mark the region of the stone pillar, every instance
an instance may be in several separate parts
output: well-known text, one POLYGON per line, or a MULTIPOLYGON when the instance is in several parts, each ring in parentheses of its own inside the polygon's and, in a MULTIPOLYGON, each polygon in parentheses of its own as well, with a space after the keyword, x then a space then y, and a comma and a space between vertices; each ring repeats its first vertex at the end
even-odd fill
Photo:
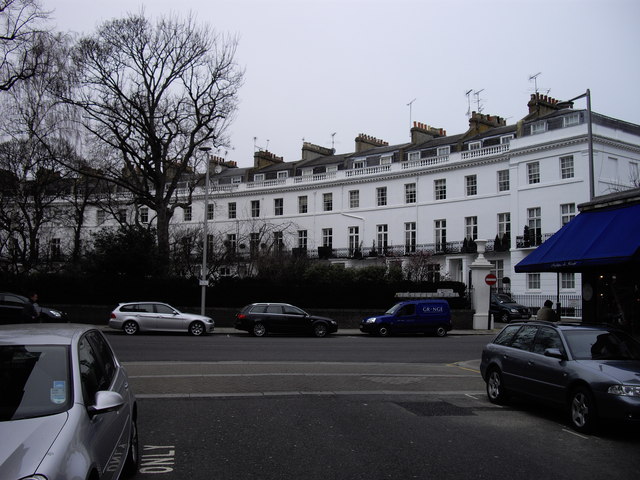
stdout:
POLYGON ((473 318, 473 330, 493 329, 493 320, 489 317, 490 287, 485 283, 485 278, 490 272, 493 266, 484 256, 487 240, 475 240, 478 254, 474 262, 470 265, 473 290, 472 301, 475 312, 473 318))

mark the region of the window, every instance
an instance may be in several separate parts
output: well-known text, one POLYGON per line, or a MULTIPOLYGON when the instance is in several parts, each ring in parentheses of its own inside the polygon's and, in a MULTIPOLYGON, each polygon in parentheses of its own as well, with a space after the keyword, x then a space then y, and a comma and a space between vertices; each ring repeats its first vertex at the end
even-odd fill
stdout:
POLYGON ((140 210, 140 222, 144 224, 149 223, 149 211, 148 207, 141 207, 140 210))
POLYGON ((260 245, 260 234, 256 232, 252 232, 250 233, 249 242, 249 248, 251 253, 254 254, 257 252, 260 245))
POLYGON ((574 178, 574 163, 573 156, 566 156, 560 158, 560 162, 561 178, 563 179, 574 178))
POLYGON ((308 239, 308 231, 306 230, 299 230, 298 233, 298 248, 302 250, 306 250, 307 249, 308 239))
POLYGON ((510 212, 506 212, 504 213, 498 213, 497 217, 498 219, 498 236, 501 240, 505 237, 510 237, 510 212))
POLYGON ((327 166, 325 171, 328 173, 333 173, 338 171, 338 166, 336 165, 329 165, 331 166, 327 166))
POLYGON ((323 194, 323 210, 326 211, 331 211, 333 210, 333 206, 332 193, 327 193, 323 194))
POLYGON ((405 225, 405 253, 416 253, 416 241, 417 237, 416 222, 406 222, 405 225))
POLYGON ((188 222, 192 221, 192 207, 190 206, 188 206, 183 208, 183 221, 188 222))
POLYGON ((611 173, 611 178, 618 178, 618 159, 614 157, 608 157, 607 163, 607 167, 611 173))
POLYGON ((229 202, 228 205, 228 218, 231 219, 235 219, 237 215, 236 203, 234 202, 229 202))
MULTIPOLYGON (((99 226, 100 225, 105 222, 105 211, 103 210, 97 210, 96 213, 96 222, 99 226)), ((143 222, 143 223, 147 223, 148 221, 147 219, 147 222, 143 222)))
POLYGON ((446 220, 444 219, 434 220, 435 242, 435 248, 436 252, 444 252, 446 248, 447 237, 446 234, 446 220))
POLYGON ((529 234, 529 241, 532 246, 539 245, 542 243, 541 236, 542 238, 541 221, 541 207, 535 207, 527 209, 527 215, 528 223, 527 223, 529 234))
POLYGON ((528 273, 527 276, 527 289, 532 290, 539 290, 540 288, 540 273, 528 273))
POLYGON ((546 122, 542 121, 543 122, 539 122, 532 124, 531 123, 530 129, 531 135, 542 133, 546 131, 546 122))
POLYGON ((527 176, 529 184, 535 184, 540 183, 540 171, 539 162, 532 162, 527 164, 527 176))
POLYGON ((640 171, 638 163, 634 162, 629 162, 629 168, 630 184, 634 186, 640 186, 640 171))
POLYGON ((477 141, 475 142, 470 142, 468 146, 468 148, 471 152, 473 150, 477 150, 481 149, 482 145, 481 142, 477 141))
POLYGON ((302 169, 302 176, 307 177, 312 176, 314 172, 313 168, 304 168, 306 169, 302 169))
POLYGON ((332 248, 333 243, 332 242, 333 235, 332 232, 332 228, 326 228, 322 229, 322 246, 325 247, 332 248))
POLYGON ((574 202, 569 204, 560 204, 561 214, 561 223, 563 226, 569 222, 569 221, 575 217, 575 206, 574 202))
POLYGON ((477 175, 470 175, 465 177, 466 193, 467 196, 472 196, 477 194, 477 175))
POLYGON ((380 165, 390 165, 392 162, 392 156, 390 155, 386 155, 388 156, 382 156, 380 161, 380 165))
POLYGON ((563 119, 563 127, 567 127, 579 124, 580 122, 580 114, 576 112, 569 115, 564 116, 563 119))
POLYGON ((298 211, 301 215, 308 212, 308 197, 306 196, 299 196, 298 199, 298 211))
POLYGON ((496 287, 500 288, 504 286, 503 282, 504 274, 504 260, 493 260, 489 262, 493 265, 493 267, 490 272, 496 274, 497 282, 496 287))
POLYGON ((207 256, 212 257, 214 249, 214 235, 212 234, 207 234, 207 240, 206 244, 207 250, 207 256))
POLYGON ((283 250, 284 246, 283 232, 281 231, 275 231, 273 235, 274 239, 274 246, 276 250, 281 251, 283 250))
POLYGON ((53 238, 51 241, 51 256, 53 260, 57 260, 61 258, 61 239, 59 238, 53 238))
POLYGON ((265 179, 265 175, 263 174, 255 174, 253 179, 255 183, 256 182, 263 182, 265 179))
POLYGON ((434 181, 435 199, 436 200, 442 200, 446 199, 446 179, 438 179, 434 181))
POLYGON ((255 218, 260 216, 260 201, 258 200, 252 200, 251 203, 251 216, 255 218))
POLYGON ((505 136, 501 136, 500 139, 500 143, 503 145, 509 145, 511 140, 514 138, 514 135, 507 135, 505 136))
POLYGON ((361 169, 365 167, 365 161, 363 160, 356 160, 358 161, 354 161, 353 166, 354 169, 361 169))
POLYGON ((230 253, 236 252, 237 246, 237 238, 236 234, 227 234, 226 236, 225 247, 226 247, 228 252, 232 252, 230 253))
POLYGON ((388 244, 388 224, 382 224, 376 226, 377 232, 377 253, 382 254, 386 251, 388 244))
POLYGON ((349 255, 351 256, 355 255, 355 253, 360 251, 359 244, 359 226, 352 226, 348 228, 348 241, 349 255))
POLYGON ((283 215, 284 206, 284 202, 283 198, 278 198, 274 199, 274 215, 279 216, 283 215))
POLYGON ((416 203, 417 199, 417 194, 416 183, 407 183, 409 184, 405 184, 405 203, 408 204, 416 203))
POLYGON ((535 337, 539 327, 532 325, 524 325, 516 335, 511 343, 511 347, 527 351, 531 351, 535 337))
POLYGON ((408 161, 416 161, 420 160, 420 152, 418 151, 408 152, 408 161))
POLYGON ((477 221, 477 216, 473 216, 469 217, 465 217, 465 238, 468 240, 477 240, 477 228, 478 230, 477 221))
POLYGON ((277 178, 280 179, 284 179, 288 178, 289 174, 289 172, 285 170, 281 171, 278 171, 277 174, 277 178))
POLYGON ((232 180, 232 184, 240 184, 242 180, 242 177, 240 176, 233 176, 231 182, 232 180))
POLYGON ((215 208, 214 204, 208 204, 207 207, 207 220, 214 220, 214 216, 215 208))
POLYGON ((563 350, 562 342, 560 338, 558 333, 554 330, 550 328, 544 327, 539 327, 537 335, 536 335, 532 350, 535 353, 540 354, 544 354, 545 350, 551 348, 556 348, 563 350))
POLYGON ((437 156, 446 156, 450 154, 450 146, 444 146, 442 147, 438 147, 437 150, 437 156))
POLYGON ((505 191, 509 191, 510 187, 510 179, 509 170, 501 170, 497 172, 498 180, 498 191, 501 192, 505 191))
POLYGON ((376 202, 377 206, 386 206, 387 204, 387 187, 378 187, 376 190, 376 202))
POLYGON ((349 191, 349 207, 353 209, 358 208, 359 208, 359 190, 351 190, 353 191, 349 191))
POLYGON ((127 221, 127 210, 125 209, 119 209, 118 212, 118 221, 121 223, 126 223, 127 221))
POLYGON ((559 275, 561 275, 561 288, 564 289, 574 289, 576 288, 575 279, 575 274, 572 272, 563 272, 559 275))

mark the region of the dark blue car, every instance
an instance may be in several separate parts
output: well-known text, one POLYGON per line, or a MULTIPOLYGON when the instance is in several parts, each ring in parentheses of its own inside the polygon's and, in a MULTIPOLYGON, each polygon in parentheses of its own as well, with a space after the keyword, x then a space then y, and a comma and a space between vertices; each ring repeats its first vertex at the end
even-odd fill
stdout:
POLYGON ((442 337, 446 335, 448 331, 452 329, 450 309, 447 300, 414 300, 397 303, 383 315, 366 318, 360 322, 360 330, 365 333, 376 334, 380 336, 387 336, 394 333, 430 333, 442 337))

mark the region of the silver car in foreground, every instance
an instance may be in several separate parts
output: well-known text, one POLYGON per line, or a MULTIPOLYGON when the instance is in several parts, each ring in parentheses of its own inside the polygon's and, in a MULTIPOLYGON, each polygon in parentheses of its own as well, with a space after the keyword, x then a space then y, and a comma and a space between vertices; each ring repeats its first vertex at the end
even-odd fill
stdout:
POLYGON ((67 324, 0 325, 0 377, 2 381, 0 406, 0 479, 9 480, 100 479, 111 480, 136 472, 138 460, 137 411, 135 397, 130 389, 127 376, 102 333, 91 326, 67 324))
POLYGON ((208 333, 212 333, 215 325, 213 320, 209 317, 181 312, 177 309, 165 303, 157 302, 131 302, 127 303, 120 303, 111 313, 109 321, 109 327, 123 331, 130 336, 140 332, 150 331, 169 332, 183 332, 198 336, 208 333))

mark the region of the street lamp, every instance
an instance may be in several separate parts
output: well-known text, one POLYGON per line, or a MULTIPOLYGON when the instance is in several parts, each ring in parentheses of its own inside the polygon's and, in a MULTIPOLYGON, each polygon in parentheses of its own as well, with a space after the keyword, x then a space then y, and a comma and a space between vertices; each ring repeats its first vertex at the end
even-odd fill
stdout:
POLYGON ((592 123, 591 98, 590 89, 587 89, 586 92, 569 100, 558 103, 558 107, 562 108, 567 107, 572 107, 574 101, 586 97, 587 109, 587 121, 588 131, 587 135, 588 141, 589 181, 589 200, 592 201, 595 195, 594 176, 593 142, 592 123))
POLYGON ((206 152, 206 171, 205 184, 204 207, 203 236, 203 250, 202 257, 201 278, 200 282, 201 288, 201 315, 205 315, 206 292, 206 288, 208 285, 207 271, 208 225, 208 207, 209 185, 209 180, 210 158, 209 153, 212 147, 200 147, 199 150, 206 152))

